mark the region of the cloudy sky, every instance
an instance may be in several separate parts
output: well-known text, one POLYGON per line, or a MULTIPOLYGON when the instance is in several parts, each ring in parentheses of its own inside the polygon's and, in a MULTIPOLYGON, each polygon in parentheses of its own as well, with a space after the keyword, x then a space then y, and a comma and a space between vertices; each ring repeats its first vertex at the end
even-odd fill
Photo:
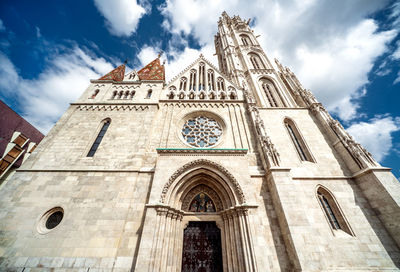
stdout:
POLYGON ((167 78, 171 78, 203 53, 209 60, 216 64, 213 41, 217 28, 217 20, 224 9, 230 15, 239 15, 245 19, 251 19, 251 24, 270 60, 277 58, 292 69, 306 88, 310 89, 334 116, 339 119, 348 131, 361 143, 385 166, 393 168, 395 175, 399 178, 400 154, 400 2, 381 0, 257 0, 249 1, 229 0, 169 0, 163 1, 139 0, 47 1, 1 0, 0 5, 0 98, 11 107, 46 134, 72 101, 76 99, 89 84, 89 79, 96 79, 127 59, 129 69, 138 69, 156 57, 160 49, 165 52, 167 78))

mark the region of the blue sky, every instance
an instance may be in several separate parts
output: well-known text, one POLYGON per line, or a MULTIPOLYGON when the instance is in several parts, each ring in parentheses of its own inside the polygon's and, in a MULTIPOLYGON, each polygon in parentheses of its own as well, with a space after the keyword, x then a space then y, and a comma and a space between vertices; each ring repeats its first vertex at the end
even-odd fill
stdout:
POLYGON ((0 98, 12 108, 45 133, 53 126, 71 102, 75 100, 89 84, 89 79, 98 78, 127 59, 129 69, 137 69, 154 59, 161 49, 165 52, 162 58, 166 60, 167 79, 171 78, 202 53, 216 65, 213 42, 219 15, 225 10, 231 15, 239 15, 243 18, 251 18, 251 24, 270 60, 277 58, 297 74, 304 87, 310 89, 325 106, 361 144, 365 146, 382 165, 393 168, 394 174, 400 177, 400 68, 400 3, 395 1, 375 0, 341 0, 331 1, 313 0, 281 1, 263 0, 245 1, 193 0, 139 1, 133 0, 53 1, 16 1, 2 0, 0 6, 0 98))

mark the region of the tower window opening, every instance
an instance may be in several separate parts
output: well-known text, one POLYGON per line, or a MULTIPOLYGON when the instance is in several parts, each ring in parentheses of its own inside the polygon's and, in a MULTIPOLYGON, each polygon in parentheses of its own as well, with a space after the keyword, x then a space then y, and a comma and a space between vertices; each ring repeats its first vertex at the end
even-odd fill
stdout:
POLYGON ((150 90, 152 89, 148 90, 147 94, 146 99, 150 99, 152 94, 152 90, 150 90))
POLYGON ((241 35, 240 36, 241 40, 243 45, 252 45, 252 43, 250 39, 247 35, 243 34, 241 35))
POLYGON ((87 157, 93 157, 97 150, 110 124, 110 120, 108 120, 104 122, 102 127, 95 141, 90 149, 90 150, 87 155, 87 157))
POLYGON ((115 99, 118 93, 117 91, 114 91, 112 95, 111 99, 115 99))
POLYGON ((135 91, 131 91, 130 94, 130 100, 131 98, 132 100, 135 95, 135 91))
POLYGON ((123 95, 123 91, 120 91, 118 95, 118 99, 121 99, 123 95))
POLYGON ((265 67, 261 59, 258 54, 254 53, 250 53, 249 56, 251 62, 253 67, 253 69, 265 69, 265 67))
POLYGON ((266 95, 268 101, 271 107, 278 107, 278 103, 277 103, 271 90, 268 84, 267 83, 263 83, 265 84, 262 84, 262 87, 266 95))
POLYGON ((94 99, 97 95, 99 93, 99 89, 96 89, 93 94, 92 93, 91 99, 94 99))
POLYGON ((124 99, 127 99, 129 95, 129 91, 126 91, 124 97, 124 99))

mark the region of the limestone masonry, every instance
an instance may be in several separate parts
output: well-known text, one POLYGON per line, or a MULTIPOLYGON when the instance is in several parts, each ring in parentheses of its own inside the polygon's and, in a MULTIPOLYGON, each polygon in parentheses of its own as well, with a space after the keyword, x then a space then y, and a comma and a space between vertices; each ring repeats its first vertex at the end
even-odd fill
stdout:
POLYGON ((219 68, 215 67, 202 55, 167 84, 164 67, 157 58, 139 71, 125 72, 124 64, 97 80, 91 80, 89 86, 79 99, 72 104, 27 160, 0 190, 0 271, 155 271, 400 271, 400 184, 387 167, 383 167, 335 121, 309 90, 304 89, 294 74, 275 60, 274 67, 259 44, 248 22, 237 16, 230 17, 224 12, 218 22, 215 45, 219 68))

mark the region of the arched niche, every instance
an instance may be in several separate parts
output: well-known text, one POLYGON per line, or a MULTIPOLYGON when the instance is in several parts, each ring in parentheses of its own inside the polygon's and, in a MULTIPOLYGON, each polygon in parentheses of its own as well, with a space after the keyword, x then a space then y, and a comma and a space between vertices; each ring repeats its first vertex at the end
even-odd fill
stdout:
POLYGON ((232 174, 222 166, 215 162, 204 159, 200 159, 191 162, 183 166, 174 173, 164 187, 161 195, 160 202, 165 204, 175 209, 180 210, 185 197, 194 187, 202 185, 211 188, 221 198, 221 209, 223 210, 245 203, 245 198, 243 192, 239 184, 232 174))

